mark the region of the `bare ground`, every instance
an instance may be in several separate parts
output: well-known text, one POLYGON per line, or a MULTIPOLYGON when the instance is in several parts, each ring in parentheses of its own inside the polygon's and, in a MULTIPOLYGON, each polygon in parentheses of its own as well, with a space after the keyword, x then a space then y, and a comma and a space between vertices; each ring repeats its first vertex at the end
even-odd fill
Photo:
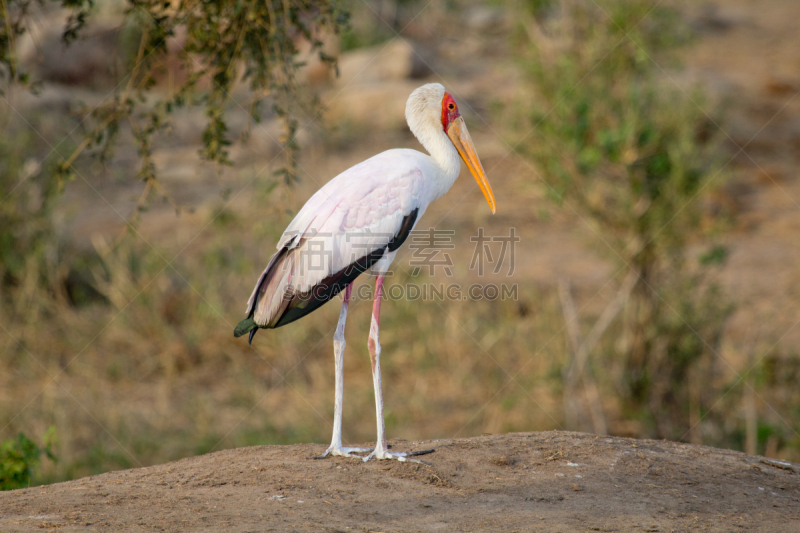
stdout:
POLYGON ((429 465, 333 458, 317 461, 312 458, 326 449, 324 445, 260 446, 228 450, 152 467, 113 472, 64 483, 0 493, 0 531, 29 531, 52 527, 61 531, 132 530, 193 531, 512 531, 745 531, 784 532, 800 530, 800 466, 732 451, 661 441, 637 440, 558 431, 513 434, 428 442, 393 441, 396 450, 437 448, 428 458, 429 465))

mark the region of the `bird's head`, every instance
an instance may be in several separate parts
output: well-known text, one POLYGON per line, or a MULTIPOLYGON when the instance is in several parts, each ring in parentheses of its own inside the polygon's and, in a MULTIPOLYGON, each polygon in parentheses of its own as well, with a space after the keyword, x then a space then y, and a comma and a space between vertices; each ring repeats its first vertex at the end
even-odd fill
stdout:
POLYGON ((480 161, 462 116, 454 99, 441 84, 433 83, 424 85, 413 91, 407 102, 406 111, 406 118, 412 131, 430 152, 431 137, 441 136, 441 132, 444 132, 476 180, 488 203, 492 212, 496 213, 496 203, 492 190, 480 161))

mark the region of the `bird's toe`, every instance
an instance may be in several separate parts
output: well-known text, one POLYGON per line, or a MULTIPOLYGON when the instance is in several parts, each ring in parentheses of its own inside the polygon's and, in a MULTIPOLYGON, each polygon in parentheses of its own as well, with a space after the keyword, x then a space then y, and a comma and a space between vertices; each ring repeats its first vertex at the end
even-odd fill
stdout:
POLYGON ((337 447, 331 446, 321 455, 314 458, 315 460, 323 459, 329 456, 354 457, 362 459, 362 455, 354 455, 352 454, 368 453, 373 451, 373 448, 345 447, 337 447))
POLYGON ((436 449, 429 449, 425 450, 408 452, 390 452, 386 450, 375 450, 367 456, 362 458, 365 463, 371 459, 382 460, 396 460, 402 462, 412 462, 424 464, 429 464, 412 457, 426 455, 434 452, 436 449))

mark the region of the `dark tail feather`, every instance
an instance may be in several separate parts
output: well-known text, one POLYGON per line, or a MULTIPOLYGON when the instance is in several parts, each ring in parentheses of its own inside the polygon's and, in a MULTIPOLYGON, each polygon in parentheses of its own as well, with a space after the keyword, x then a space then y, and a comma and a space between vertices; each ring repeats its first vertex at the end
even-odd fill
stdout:
POLYGON ((250 332, 248 344, 251 345, 252 345, 252 341, 254 337, 258 330, 258 328, 255 328, 250 331, 250 332))
MULTIPOLYGON (((251 331, 257 330, 258 326, 255 322, 252 316, 250 316, 240 322, 236 327, 234 331, 234 336, 238 338, 239 337, 251 331)), ((252 341, 252 334, 250 338, 252 341)))

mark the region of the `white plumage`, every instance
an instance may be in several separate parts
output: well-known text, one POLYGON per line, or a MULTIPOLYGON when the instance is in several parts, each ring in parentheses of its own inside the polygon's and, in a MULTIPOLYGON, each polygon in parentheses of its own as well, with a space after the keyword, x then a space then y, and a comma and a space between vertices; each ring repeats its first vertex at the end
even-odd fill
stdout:
POLYGON ((333 442, 327 453, 345 456, 356 449, 341 448, 341 359, 344 348, 344 326, 352 281, 367 268, 377 277, 373 321, 369 342, 376 387, 376 404, 379 412, 378 443, 371 457, 405 459, 409 454, 390 454, 386 449, 383 427, 378 335, 378 317, 383 276, 393 260, 397 250, 424 213, 428 205, 448 191, 459 174, 462 158, 479 183, 494 213, 494 198, 455 102, 442 85, 434 83, 417 88, 410 96, 406 108, 406 118, 411 130, 431 155, 408 149, 388 150, 352 167, 332 179, 309 199, 286 229, 277 245, 278 250, 260 277, 249 300, 246 312, 248 317, 236 327, 236 336, 249 332, 251 342, 257 327, 270 328, 282 326, 306 315, 346 288, 345 299, 337 333, 334 338, 337 376, 336 411, 333 442))
MULTIPOLYGON (((330 181, 312 196, 289 225, 277 245, 278 250, 288 248, 288 264, 276 274, 282 278, 270 286, 270 293, 264 295, 255 314, 255 322, 260 325, 268 324, 279 310, 282 297, 288 293, 306 293, 326 278, 346 268, 362 257, 387 246, 388 242, 398 234, 404 218, 415 209, 419 209, 417 221, 429 202, 430 193, 422 169, 430 165, 425 155, 413 150, 390 150, 371 158, 347 170, 330 181)), ((385 273, 396 252, 386 252, 379 265, 373 265, 373 273, 385 273)), ((257 292, 258 285, 248 301, 247 314, 251 312, 257 292)), ((266 275, 273 265, 269 265, 262 276, 266 275)))

